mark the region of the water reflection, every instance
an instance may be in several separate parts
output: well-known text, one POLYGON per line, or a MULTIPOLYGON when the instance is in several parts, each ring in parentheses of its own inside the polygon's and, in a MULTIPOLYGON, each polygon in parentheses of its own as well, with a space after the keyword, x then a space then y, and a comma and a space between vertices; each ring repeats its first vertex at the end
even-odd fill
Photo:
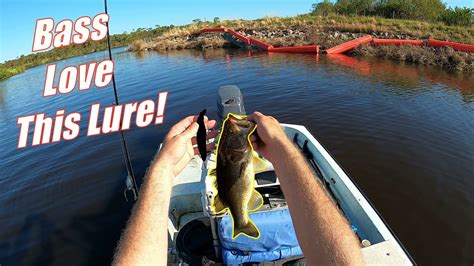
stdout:
MULTIPOLYGON (((158 91, 169 90, 169 96, 164 124, 145 128, 133 128, 125 133, 137 178, 142 176, 164 135, 172 124, 183 117, 207 108, 211 117, 216 117, 216 88, 226 84, 236 84, 242 89, 247 110, 271 114, 284 122, 304 125, 321 141, 362 188, 417 261, 421 264, 468 264, 474 259, 471 251, 474 242, 465 231, 474 223, 473 200, 474 116, 472 76, 442 71, 435 68, 400 64, 383 60, 307 54, 287 54, 217 49, 130 53, 121 48, 114 50, 115 71, 119 96, 122 103, 157 97, 158 91)), ((78 264, 109 264, 120 232, 126 221, 130 207, 122 198, 125 173, 117 133, 86 138, 87 115, 81 123, 81 135, 73 141, 16 150, 18 129, 15 118, 22 115, 43 112, 50 116, 59 108, 87 113, 90 104, 99 102, 108 107, 113 101, 112 87, 98 89, 45 98, 41 96, 46 66, 40 66, 0 83, 0 197, 0 264, 44 264, 67 265, 74 256, 78 264)), ((107 59, 106 51, 61 61, 59 67, 107 59)))
POLYGON ((361 75, 365 76, 369 76, 370 74, 370 68, 371 68, 368 62, 359 60, 353 57, 350 57, 343 54, 329 54, 328 56, 327 54, 327 59, 332 63, 343 66, 355 71, 356 72, 361 75))
POLYGON ((448 89, 453 88, 460 92, 465 102, 470 103, 474 101, 474 78, 472 74, 468 73, 448 71, 429 66, 421 66, 411 65, 404 63, 398 63, 386 60, 370 59, 360 59, 340 54, 337 55, 328 55, 327 58, 330 62, 342 66, 355 72, 360 75, 366 76, 372 79, 380 80, 389 82, 405 88, 412 88, 419 84, 423 79, 428 80, 432 83, 436 83, 441 84, 448 89))
POLYGON ((334 64, 355 72, 359 75, 378 81, 384 81, 405 88, 413 88, 420 84, 423 80, 427 80, 435 84, 440 84, 449 89, 455 89, 460 92, 465 102, 469 103, 474 101, 474 74, 456 71, 449 71, 431 66, 417 65, 374 58, 360 58, 352 57, 342 54, 321 55, 307 54, 270 53, 262 51, 243 51, 235 49, 210 49, 206 50, 161 51, 159 52, 153 51, 149 51, 137 54, 138 57, 142 58, 147 54, 157 53, 158 54, 176 57, 186 57, 190 56, 204 59, 206 62, 223 59, 229 65, 233 59, 235 61, 248 58, 261 58, 264 65, 270 66, 285 61, 295 61, 300 60, 310 67, 314 67, 314 63, 320 63, 320 60, 334 64))

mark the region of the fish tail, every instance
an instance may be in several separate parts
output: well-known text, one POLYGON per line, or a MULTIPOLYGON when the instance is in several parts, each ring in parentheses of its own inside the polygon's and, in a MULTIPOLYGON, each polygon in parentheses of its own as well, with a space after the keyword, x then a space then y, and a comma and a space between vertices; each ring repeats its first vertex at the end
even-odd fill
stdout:
POLYGON ((236 238, 239 234, 243 234, 253 238, 257 239, 260 237, 260 233, 258 229, 254 223, 249 219, 249 222, 245 225, 241 227, 234 226, 233 234, 232 239, 236 238))

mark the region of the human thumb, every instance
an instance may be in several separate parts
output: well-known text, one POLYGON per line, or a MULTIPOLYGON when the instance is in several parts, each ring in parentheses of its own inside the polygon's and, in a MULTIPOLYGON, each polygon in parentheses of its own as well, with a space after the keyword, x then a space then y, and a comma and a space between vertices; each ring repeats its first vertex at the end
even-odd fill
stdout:
POLYGON ((193 122, 186 130, 181 133, 186 139, 190 139, 196 135, 199 128, 199 125, 195 122, 193 122))

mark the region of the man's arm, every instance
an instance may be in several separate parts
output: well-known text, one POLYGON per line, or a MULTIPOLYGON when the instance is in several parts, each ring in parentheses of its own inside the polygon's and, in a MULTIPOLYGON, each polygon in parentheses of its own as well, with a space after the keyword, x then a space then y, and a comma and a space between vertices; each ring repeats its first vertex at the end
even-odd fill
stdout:
POLYGON ((127 226, 121 238, 114 261, 115 265, 140 265, 152 263, 159 265, 165 265, 167 261, 168 231, 167 233, 168 215, 168 211, 174 175, 167 165, 158 160, 156 162, 152 162, 146 176, 140 192, 140 196, 133 210, 127 226))
POLYGON ((271 161, 278 177, 284 194, 288 204, 299 242, 309 265, 326 265, 330 264, 345 265, 359 265, 363 264, 360 246, 355 235, 351 230, 347 222, 319 182, 315 178, 305 159, 300 152, 287 137, 276 119, 257 112, 249 117, 257 123, 257 131, 258 137, 251 138, 254 148, 265 157, 271 161))
MULTIPOLYGON (((133 210, 125 231, 122 235, 115 256, 113 263, 115 265, 142 265, 146 264, 159 265, 165 265, 167 261, 168 235, 168 213, 173 181, 175 177, 179 174, 198 151, 193 146, 196 142, 195 136, 199 126, 195 123, 197 116, 191 116, 184 119, 172 127, 169 132, 165 137, 162 149, 152 162, 148 170, 141 188, 139 197, 133 210)), ((215 127, 216 121, 205 118, 207 130, 215 127)), ((213 131, 206 137, 211 138, 216 136, 218 132, 213 131)), ((209 144, 207 150, 213 150, 213 144, 209 144)))

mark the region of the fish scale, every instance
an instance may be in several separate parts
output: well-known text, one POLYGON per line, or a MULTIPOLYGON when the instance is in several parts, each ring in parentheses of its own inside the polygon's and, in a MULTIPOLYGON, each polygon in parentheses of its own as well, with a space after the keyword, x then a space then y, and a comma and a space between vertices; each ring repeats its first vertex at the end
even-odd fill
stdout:
POLYGON ((263 198, 254 188, 254 156, 252 147, 248 139, 249 135, 255 130, 256 124, 246 119, 246 117, 229 114, 223 124, 217 149, 216 160, 216 168, 210 171, 210 175, 215 176, 215 181, 214 186, 217 191, 213 198, 212 205, 216 214, 230 213, 233 222, 232 235, 233 239, 242 234, 252 238, 260 238, 260 233, 257 227, 250 219, 248 213, 257 210, 263 203, 263 198))

